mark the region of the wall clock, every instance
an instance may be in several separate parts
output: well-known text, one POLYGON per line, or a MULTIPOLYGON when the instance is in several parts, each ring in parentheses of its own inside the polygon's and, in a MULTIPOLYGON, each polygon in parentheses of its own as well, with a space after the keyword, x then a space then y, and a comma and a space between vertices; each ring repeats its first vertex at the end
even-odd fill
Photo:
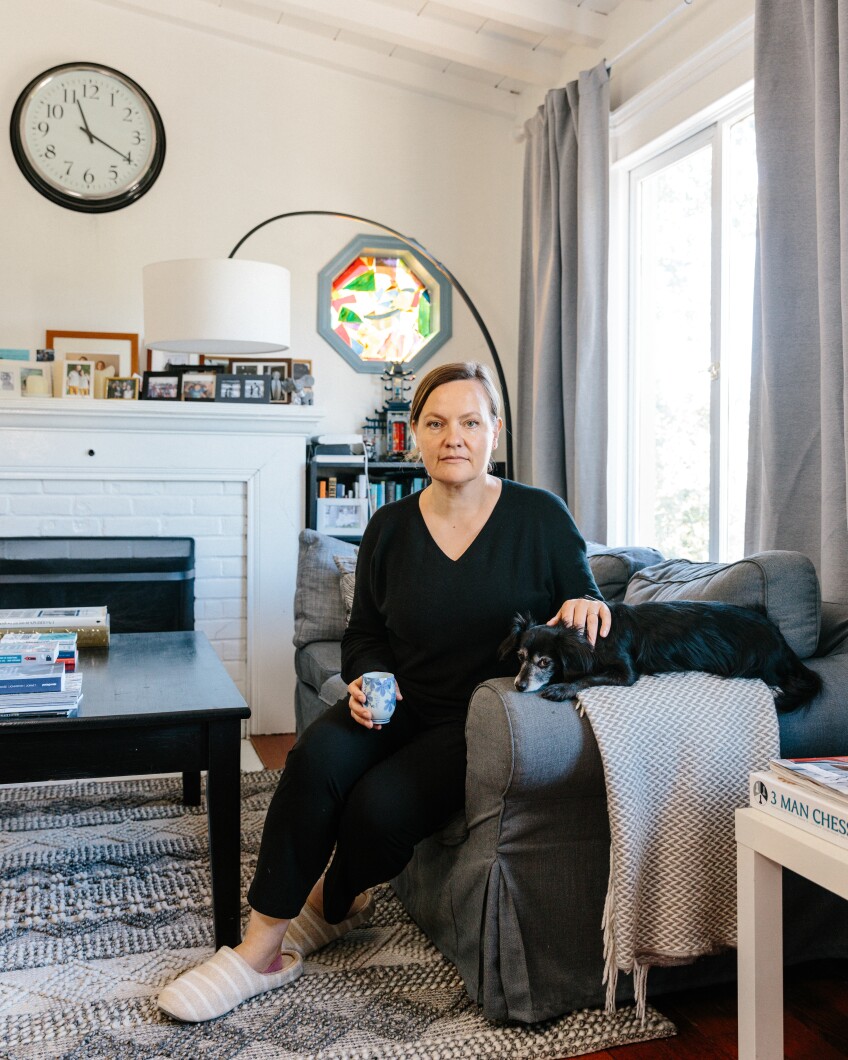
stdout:
POLYGON ((77 62, 58 65, 38 75, 23 89, 13 109, 10 132, 13 154, 26 179, 43 195, 60 206, 86 212, 104 212, 120 209, 137 200, 151 188, 162 168, 165 152, 165 134, 161 117, 147 93, 132 79, 110 67, 92 63, 77 62))

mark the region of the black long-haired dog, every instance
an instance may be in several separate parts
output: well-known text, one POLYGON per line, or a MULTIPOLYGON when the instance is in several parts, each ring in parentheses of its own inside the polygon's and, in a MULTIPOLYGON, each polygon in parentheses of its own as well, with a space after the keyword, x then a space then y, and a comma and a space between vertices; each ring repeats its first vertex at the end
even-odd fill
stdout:
POLYGON ((749 608, 713 602, 681 601, 633 605, 611 604, 612 622, 611 632, 592 646, 581 629, 565 625, 536 625, 530 615, 516 615, 512 630, 498 650, 502 660, 516 649, 522 665, 514 683, 517 691, 541 691, 541 696, 558 702, 575 696, 582 689, 596 685, 633 685, 640 674, 697 671, 728 677, 760 678, 774 690, 777 711, 791 711, 813 698, 821 689, 821 677, 803 664, 768 617, 749 608))

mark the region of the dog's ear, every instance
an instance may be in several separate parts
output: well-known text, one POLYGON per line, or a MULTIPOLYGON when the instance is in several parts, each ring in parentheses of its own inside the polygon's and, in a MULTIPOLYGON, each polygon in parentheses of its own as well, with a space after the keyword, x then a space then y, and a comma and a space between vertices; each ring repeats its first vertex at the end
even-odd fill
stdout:
POLYGON ((510 633, 498 648, 498 655, 499 659, 503 660, 517 648, 520 636, 535 623, 532 617, 529 613, 521 614, 517 613, 514 617, 510 633))

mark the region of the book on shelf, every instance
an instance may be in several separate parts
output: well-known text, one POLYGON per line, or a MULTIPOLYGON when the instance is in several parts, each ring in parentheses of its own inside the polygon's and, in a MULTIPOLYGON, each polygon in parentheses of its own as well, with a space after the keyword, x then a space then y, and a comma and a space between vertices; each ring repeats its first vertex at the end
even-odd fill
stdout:
POLYGON ((82 673, 71 673, 64 675, 63 690, 57 691, 19 692, 0 696, 0 720, 37 715, 44 716, 72 716, 78 713, 78 709, 83 697, 82 688, 82 673))
POLYGON ((802 786, 809 790, 843 802, 848 810, 848 755, 828 757, 788 759, 775 759, 770 762, 770 770, 785 779, 802 786))
POLYGON ((812 789, 787 779, 771 770, 752 772, 749 778, 749 802, 750 806, 778 819, 795 825, 809 833, 843 846, 848 847, 848 802, 830 797, 821 789, 812 789))
POLYGON ((0 696, 19 694, 49 692, 63 692, 65 687, 65 668, 63 664, 29 665, 20 666, 9 664, 0 665, 0 696))
POLYGON ((0 632, 34 633, 38 632, 53 633, 61 632, 77 634, 77 644, 81 647, 91 646, 104 647, 109 645, 109 616, 106 606, 88 606, 84 607, 16 609, 0 609, 0 632))

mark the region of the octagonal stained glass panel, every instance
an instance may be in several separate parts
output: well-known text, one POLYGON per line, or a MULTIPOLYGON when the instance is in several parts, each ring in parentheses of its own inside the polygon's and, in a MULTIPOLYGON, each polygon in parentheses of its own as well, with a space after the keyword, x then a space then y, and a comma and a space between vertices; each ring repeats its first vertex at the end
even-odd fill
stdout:
POLYGON ((319 333, 357 370, 363 372, 382 372, 387 364, 400 363, 415 368, 431 356, 450 336, 450 284, 400 240, 362 236, 352 241, 319 273, 319 333))

